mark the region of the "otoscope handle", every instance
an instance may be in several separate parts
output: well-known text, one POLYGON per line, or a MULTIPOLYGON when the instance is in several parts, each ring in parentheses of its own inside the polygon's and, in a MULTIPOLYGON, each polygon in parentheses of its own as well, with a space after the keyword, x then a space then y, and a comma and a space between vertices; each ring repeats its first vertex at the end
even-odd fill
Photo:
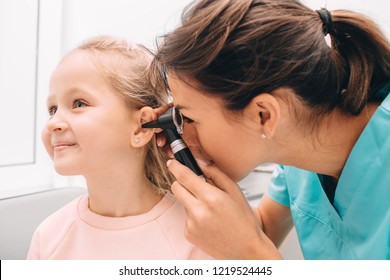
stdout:
POLYGON ((201 177, 203 174, 196 161, 186 144, 175 130, 167 129, 163 131, 165 131, 168 143, 169 143, 175 158, 181 163, 189 168, 196 174, 201 177))

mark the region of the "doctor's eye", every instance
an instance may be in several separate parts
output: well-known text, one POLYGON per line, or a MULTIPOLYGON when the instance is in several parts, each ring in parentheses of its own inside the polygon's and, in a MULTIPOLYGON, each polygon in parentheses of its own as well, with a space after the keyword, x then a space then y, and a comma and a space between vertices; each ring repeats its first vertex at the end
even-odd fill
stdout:
POLYGON ((85 107, 88 105, 82 100, 79 99, 75 100, 73 104, 73 108, 78 108, 85 107))
POLYGON ((187 123, 192 123, 195 122, 191 119, 187 117, 186 118, 183 114, 183 121, 187 123))

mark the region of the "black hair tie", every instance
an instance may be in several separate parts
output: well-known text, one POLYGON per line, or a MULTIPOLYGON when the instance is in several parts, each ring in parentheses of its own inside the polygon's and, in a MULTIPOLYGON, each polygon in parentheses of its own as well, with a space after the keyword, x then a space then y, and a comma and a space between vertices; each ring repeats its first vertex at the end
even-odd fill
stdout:
POLYGON ((320 17, 323 25, 322 28, 324 35, 325 36, 333 31, 333 23, 331 13, 325 8, 321 8, 320 10, 316 10, 320 17))

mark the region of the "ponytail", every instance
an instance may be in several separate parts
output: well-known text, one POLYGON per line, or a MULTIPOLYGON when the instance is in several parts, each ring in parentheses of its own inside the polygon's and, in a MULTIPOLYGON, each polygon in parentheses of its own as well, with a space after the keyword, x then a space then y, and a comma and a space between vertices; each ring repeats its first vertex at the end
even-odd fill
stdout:
POLYGON ((390 46, 384 35, 380 31, 376 24, 366 17, 360 14, 354 12, 342 10, 337 10, 332 12, 333 26, 333 31, 330 33, 332 37, 333 46, 340 59, 338 67, 342 67, 347 74, 348 79, 345 83, 342 93, 340 107, 345 111, 355 115, 359 114, 366 104, 373 100, 375 92, 385 83, 390 80, 390 46))

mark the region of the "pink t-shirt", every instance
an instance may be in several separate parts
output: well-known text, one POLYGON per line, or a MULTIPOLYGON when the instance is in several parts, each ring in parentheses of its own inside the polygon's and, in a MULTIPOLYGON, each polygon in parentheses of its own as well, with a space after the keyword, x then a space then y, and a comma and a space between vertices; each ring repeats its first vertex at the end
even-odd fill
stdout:
POLYGON ((88 195, 79 197, 50 216, 40 224, 33 236, 27 259, 136 259, 140 260, 153 259, 210 259, 212 258, 186 240, 184 233, 186 214, 182 205, 171 195, 167 194, 163 199, 148 212, 140 215, 120 218, 105 217, 94 213, 88 208, 88 195))

